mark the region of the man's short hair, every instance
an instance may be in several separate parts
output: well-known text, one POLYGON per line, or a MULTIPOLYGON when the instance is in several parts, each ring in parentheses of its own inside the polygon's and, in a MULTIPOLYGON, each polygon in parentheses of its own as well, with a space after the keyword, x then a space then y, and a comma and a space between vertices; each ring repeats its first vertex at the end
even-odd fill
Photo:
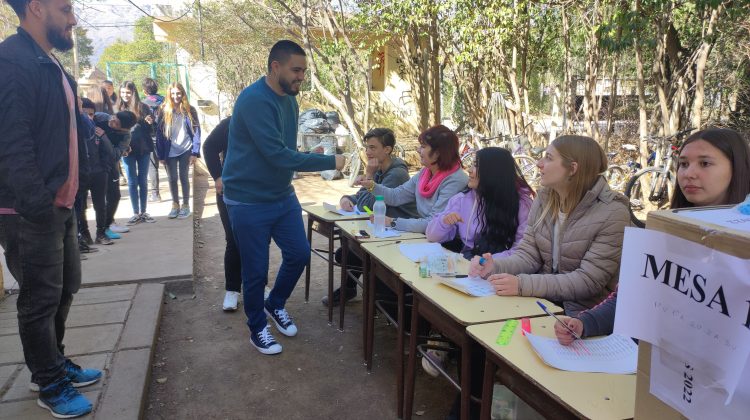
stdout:
POLYGON ((269 54, 268 61, 268 72, 271 73, 271 62, 276 61, 282 64, 286 63, 291 55, 297 55, 306 56, 304 49, 298 44, 290 40, 282 40, 274 44, 269 54))
POLYGON ((9 4, 16 14, 20 20, 24 20, 26 13, 26 7, 31 0, 4 0, 9 4))
POLYGON ((106 80, 102 82, 102 85, 109 85, 114 86, 114 83, 110 80, 106 80))
POLYGON ((116 116, 120 122, 121 128, 124 130, 129 130, 135 125, 137 121, 136 116, 133 112, 129 111, 121 111, 116 113, 116 116))
POLYGON ((149 95, 153 95, 157 94, 158 90, 158 85, 157 83, 154 79, 146 77, 148 78, 144 78, 142 84, 142 88, 145 93, 149 95))
POLYGON ((82 104, 82 109, 94 109, 96 108, 92 100, 84 97, 85 98, 81 98, 82 104))
POLYGON ((393 130, 386 128, 373 128, 366 133, 364 137, 364 142, 366 142, 371 138, 376 138, 384 148, 389 146, 393 149, 396 143, 396 139, 393 130))

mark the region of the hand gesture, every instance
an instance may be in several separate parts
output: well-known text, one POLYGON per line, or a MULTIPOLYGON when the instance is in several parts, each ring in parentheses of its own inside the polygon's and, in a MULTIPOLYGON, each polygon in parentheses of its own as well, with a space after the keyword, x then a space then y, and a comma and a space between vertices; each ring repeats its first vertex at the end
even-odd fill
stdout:
POLYGON ((369 179, 368 179, 364 176, 360 176, 355 180, 355 185, 358 185, 367 189, 373 188, 374 184, 375 184, 373 180, 369 179))
POLYGON ((98 127, 96 127, 95 130, 95 135, 99 137, 102 137, 105 133, 105 132, 102 128, 98 127))
POLYGON ((492 284, 498 296, 518 296, 519 292, 519 280, 517 276, 505 273, 491 275, 488 279, 492 284))
POLYGON ((150 125, 152 125, 154 121, 153 117, 152 115, 148 115, 143 119, 150 125))
POLYGON ((469 275, 475 277, 479 277, 486 278, 491 275, 494 270, 494 261, 491 253, 486 253, 480 257, 481 256, 474 256, 470 263, 469 275), (484 263, 480 264, 480 260, 484 258, 484 263))
POLYGON ((189 164, 192 166, 196 162, 197 158, 195 155, 191 155, 190 158, 189 164))
POLYGON ((346 159, 344 155, 340 155, 338 154, 336 155, 335 156, 335 169, 337 170, 341 170, 345 167, 346 159))
POLYGON ((223 193, 223 184, 222 179, 223 178, 219 177, 215 180, 214 179, 216 195, 217 194, 222 195, 223 193))
POLYGON ((379 162, 376 158, 370 158, 372 159, 368 159, 366 166, 366 174, 368 178, 372 178, 375 174, 379 168, 380 163, 379 162))
POLYGON ((461 217, 458 213, 454 212, 445 215, 442 220, 444 224, 451 226, 463 221, 461 217))
POLYGON ((350 212, 354 210, 354 203, 347 197, 342 197, 339 204, 342 209, 348 212, 350 212))
MULTIPOLYGON (((560 322, 556 322, 554 326, 555 333, 559 343, 566 346, 571 344, 576 338, 571 334, 569 330, 564 327, 560 322)), ((576 318, 572 318, 564 316, 558 316, 562 322, 564 322, 568 327, 574 331, 581 337, 583 333, 583 322, 576 318)))

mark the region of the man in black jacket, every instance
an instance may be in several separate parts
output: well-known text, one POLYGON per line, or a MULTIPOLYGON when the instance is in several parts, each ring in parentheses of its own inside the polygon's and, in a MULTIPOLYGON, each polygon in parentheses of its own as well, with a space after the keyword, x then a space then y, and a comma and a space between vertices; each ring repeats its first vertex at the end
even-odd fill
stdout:
POLYGON ((26 364, 31 372, 31 390, 40 390, 38 404, 57 416, 74 417, 91 412, 91 403, 73 387, 88 385, 99 380, 102 372, 92 369, 82 369, 64 356, 63 340, 66 320, 73 296, 80 287, 81 275, 75 215, 72 210, 80 176, 86 174, 87 162, 85 139, 77 133, 80 124, 75 81, 66 73, 51 52, 53 48, 64 51, 73 47, 72 28, 76 23, 70 0, 6 0, 18 16, 21 23, 17 33, 0 43, 0 164, 0 244, 4 249, 8 267, 20 286, 17 302, 19 329, 26 364))

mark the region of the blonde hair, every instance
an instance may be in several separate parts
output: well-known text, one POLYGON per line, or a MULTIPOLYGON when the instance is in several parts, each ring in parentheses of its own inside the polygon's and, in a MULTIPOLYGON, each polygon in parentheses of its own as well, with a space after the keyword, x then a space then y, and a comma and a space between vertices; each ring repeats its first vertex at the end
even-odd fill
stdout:
POLYGON ((600 145, 592 138, 583 136, 565 135, 557 138, 551 143, 561 157, 563 166, 570 170, 573 162, 577 162, 577 171, 569 179, 569 186, 566 196, 562 197, 557 191, 549 188, 549 197, 542 210, 537 225, 549 215, 556 221, 559 212, 570 214, 596 182, 601 174, 606 171, 608 163, 606 155, 600 145))
POLYGON ((171 133, 172 119, 175 112, 179 113, 189 119, 192 127, 194 127, 196 123, 193 119, 192 108, 188 101, 186 92, 183 86, 177 82, 172 82, 167 89, 168 97, 164 102, 162 106, 163 126, 163 130, 165 137, 169 138, 171 133), (177 88, 182 94, 182 101, 178 104, 174 104, 171 95, 171 90, 177 88))

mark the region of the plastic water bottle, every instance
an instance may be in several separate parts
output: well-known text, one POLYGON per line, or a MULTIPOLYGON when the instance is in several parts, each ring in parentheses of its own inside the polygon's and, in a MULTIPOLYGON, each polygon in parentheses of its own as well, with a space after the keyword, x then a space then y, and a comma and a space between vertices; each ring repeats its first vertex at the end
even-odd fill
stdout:
POLYGON ((374 236, 381 236, 385 233, 386 227, 385 228, 386 207, 383 196, 376 196, 376 200, 373 207, 374 219, 374 236))

